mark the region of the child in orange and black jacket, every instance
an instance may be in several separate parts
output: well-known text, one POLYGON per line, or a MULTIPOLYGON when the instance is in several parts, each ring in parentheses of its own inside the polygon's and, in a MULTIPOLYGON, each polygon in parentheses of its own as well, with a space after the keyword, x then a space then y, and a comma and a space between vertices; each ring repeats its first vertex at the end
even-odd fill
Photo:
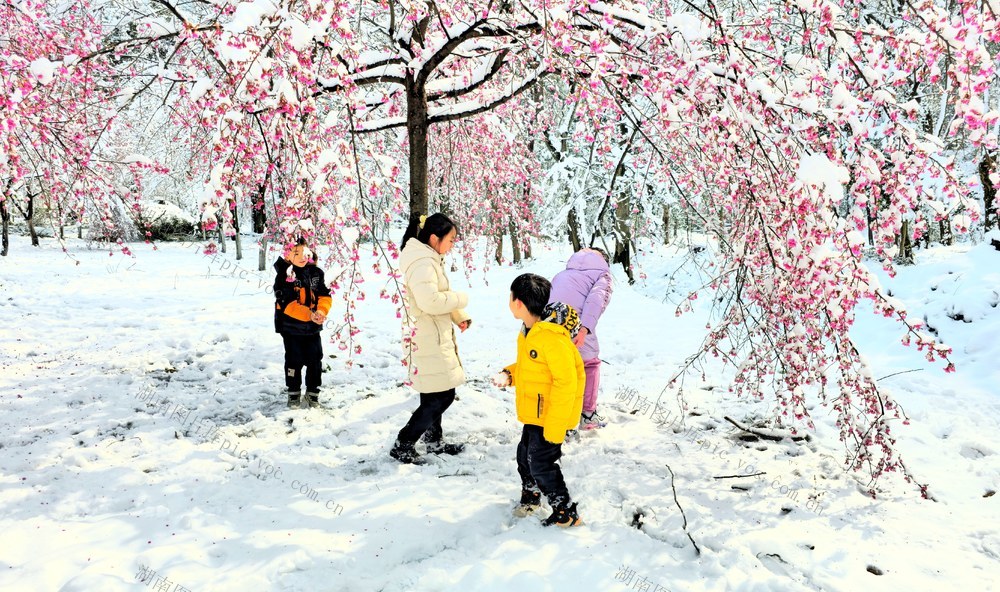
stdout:
POLYGON ((513 515, 523 518, 540 508, 541 493, 546 496, 553 512, 542 524, 566 527, 581 525, 576 503, 572 502, 558 462, 562 454, 561 446, 568 430, 576 428, 583 403, 585 376, 582 358, 572 340, 579 327, 579 317, 571 306, 557 302, 548 304, 551 286, 549 280, 534 274, 522 274, 512 282, 509 307, 514 317, 524 322, 517 341, 517 362, 503 369, 493 380, 498 387, 513 386, 515 391, 517 417, 524 425, 517 449, 517 465, 522 484, 521 500, 513 515))
POLYGON ((302 408, 301 391, 304 365, 305 369, 306 407, 318 407, 323 355, 320 333, 332 303, 330 292, 325 283, 324 272, 313 262, 311 250, 307 247, 304 239, 299 239, 285 258, 279 257, 274 264, 276 275, 274 286, 275 303, 275 331, 283 336, 285 356, 285 379, 288 392, 288 408, 302 408))

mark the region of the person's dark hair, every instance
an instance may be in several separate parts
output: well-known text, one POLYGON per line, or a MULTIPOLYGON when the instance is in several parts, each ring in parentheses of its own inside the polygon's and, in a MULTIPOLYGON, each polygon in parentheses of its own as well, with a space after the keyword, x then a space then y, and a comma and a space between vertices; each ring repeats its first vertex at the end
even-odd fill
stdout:
POLYGON ((457 225, 445 215, 441 213, 435 213, 426 218, 422 227, 419 224, 419 218, 411 219, 402 239, 401 246, 405 246, 406 243, 410 238, 415 237, 425 244, 429 244, 430 235, 436 236, 441 239, 448 235, 453 229, 457 229, 457 225))
POLYGON ((311 256, 307 258, 306 265, 314 265, 317 257, 315 249, 308 243, 305 237, 298 237, 294 243, 293 248, 300 246, 302 246, 309 250, 311 254, 311 256))
POLYGON ((512 282, 510 289, 513 298, 522 302, 530 313, 537 317, 542 317, 551 292, 551 283, 544 277, 534 274, 527 273, 519 276, 512 282))
POLYGON ((604 259, 606 263, 610 264, 610 259, 608 253, 602 249, 594 247, 593 250, 597 251, 604 259))
POLYGON ((603 249, 596 247, 588 247, 592 250, 597 252, 602 256, 606 263, 610 265, 610 259, 608 253, 603 249))

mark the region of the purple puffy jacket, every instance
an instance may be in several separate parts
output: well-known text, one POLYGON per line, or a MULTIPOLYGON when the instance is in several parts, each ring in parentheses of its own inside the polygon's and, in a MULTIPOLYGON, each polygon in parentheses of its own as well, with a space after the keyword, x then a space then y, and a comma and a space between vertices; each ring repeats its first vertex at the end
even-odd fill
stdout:
POLYGON ((609 301, 612 291, 610 270, 608 264, 600 254, 591 250, 581 250, 572 255, 566 265, 566 269, 555 275, 551 282, 550 302, 562 302, 568 304, 578 311, 582 326, 587 328, 589 333, 580 349, 581 357, 585 360, 599 357, 599 345, 596 333, 597 324, 609 301))

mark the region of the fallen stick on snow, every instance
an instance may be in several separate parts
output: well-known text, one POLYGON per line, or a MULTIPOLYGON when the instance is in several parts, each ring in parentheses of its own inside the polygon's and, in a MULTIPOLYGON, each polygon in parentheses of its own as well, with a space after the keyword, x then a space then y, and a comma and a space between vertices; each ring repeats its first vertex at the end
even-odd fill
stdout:
POLYGON ((683 520, 683 528, 685 533, 695 548, 697 555, 701 553, 700 549, 687 529, 687 523, 686 516, 683 509, 680 505, 677 496, 676 489, 674 483, 674 473, 668 464, 666 467, 670 473, 671 479, 671 486, 675 503, 680 510, 683 520))
POLYGON ((740 475, 734 475, 720 476, 712 477, 715 479, 742 478, 753 477, 757 476, 766 475, 766 472, 759 472, 759 473, 740 475))
POLYGON ((745 426, 739 422, 725 415, 724 419, 742 431, 749 433, 766 440, 778 442, 787 438, 796 441, 808 441, 811 439, 809 435, 794 435, 786 431, 773 429, 753 428, 745 426))

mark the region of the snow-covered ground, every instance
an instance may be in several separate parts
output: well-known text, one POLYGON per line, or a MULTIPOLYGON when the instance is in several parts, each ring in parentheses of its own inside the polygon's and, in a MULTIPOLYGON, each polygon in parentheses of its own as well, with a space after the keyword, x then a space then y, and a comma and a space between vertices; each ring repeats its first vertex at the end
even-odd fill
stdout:
POLYGON ((884 284, 954 347, 958 373, 949 375, 898 343, 902 328, 862 313, 855 334, 883 388, 900 402, 913 422, 895 430, 913 475, 930 484, 931 502, 900 481, 886 480, 884 494, 874 501, 843 467, 844 454, 829 409, 816 407, 817 430, 808 444, 744 442, 723 417, 765 417, 768 404, 735 400, 726 394, 724 372, 709 365, 707 381, 686 380, 685 397, 695 415, 682 415, 666 380, 700 342, 705 322, 701 312, 678 317, 663 295, 685 289, 686 276, 674 274, 681 254, 663 247, 639 256, 648 279, 630 287, 617 269, 615 293, 599 328, 604 359, 601 406, 611 425, 565 446, 563 469, 586 526, 569 531, 542 528, 537 517, 515 520, 509 515, 519 488, 513 453, 519 433, 511 394, 488 385, 488 376, 513 359, 517 326, 506 308, 509 281, 526 270, 552 277, 570 254, 565 247, 538 248, 527 265, 451 274, 454 287, 469 291, 474 326, 458 338, 469 381, 445 417, 446 438, 468 443, 466 453, 419 467, 400 465, 386 456, 392 441, 416 404, 400 361, 400 327, 391 304, 377 297, 385 278, 371 275, 358 314, 363 349, 348 367, 346 353, 327 343, 322 410, 290 411, 282 408, 282 348, 272 324, 271 274, 255 272, 256 253, 237 265, 230 254, 210 258, 183 244, 135 245, 136 259, 70 242, 68 256, 49 239, 38 250, 16 237, 0 274, 0 590, 23 591, 188 590, 192 591, 543 590, 993 590, 1000 575, 1000 443, 1000 338, 1000 254, 986 245, 934 249, 884 284), (657 398, 670 414, 653 412, 657 398))

